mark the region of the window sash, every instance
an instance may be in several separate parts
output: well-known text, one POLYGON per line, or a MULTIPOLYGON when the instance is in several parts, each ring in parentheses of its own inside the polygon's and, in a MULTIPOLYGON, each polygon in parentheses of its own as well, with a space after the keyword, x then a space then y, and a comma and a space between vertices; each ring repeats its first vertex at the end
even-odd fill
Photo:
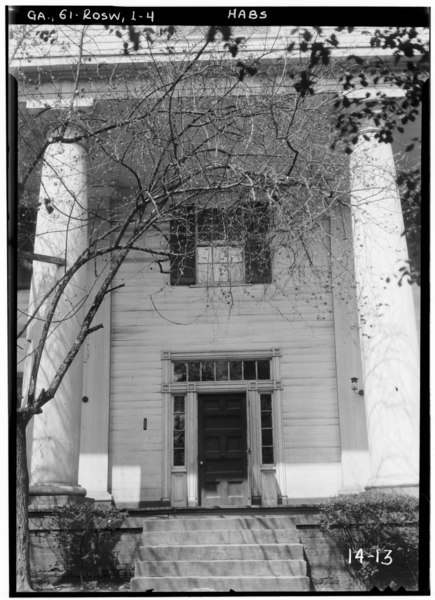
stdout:
POLYGON ((171 223, 170 245, 173 256, 171 260, 171 285, 183 285, 215 283, 271 283, 271 253, 267 243, 267 237, 269 226, 269 216, 262 203, 244 210, 240 206, 234 209, 235 217, 233 221, 223 214, 223 209, 218 208, 197 210, 193 206, 187 207, 181 217, 171 223))

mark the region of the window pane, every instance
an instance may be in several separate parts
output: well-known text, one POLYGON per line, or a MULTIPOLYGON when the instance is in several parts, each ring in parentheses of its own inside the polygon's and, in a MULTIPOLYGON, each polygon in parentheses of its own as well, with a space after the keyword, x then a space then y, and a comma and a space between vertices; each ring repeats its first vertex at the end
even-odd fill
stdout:
POLYGON ((247 380, 251 380, 256 379, 256 361, 244 361, 244 379, 247 380))
POLYGON ((202 371, 201 369, 202 377, 202 381, 213 381, 215 380, 214 367, 214 362, 202 362, 202 371))
POLYGON ((173 461, 174 466, 184 466, 184 449, 175 449, 174 452, 174 463, 173 461))
POLYGON ((242 361, 230 361, 230 379, 233 380, 241 380, 242 378, 242 361))
POLYGON ((186 381, 186 363, 180 362, 175 362, 174 365, 174 382, 182 382, 186 381))
POLYGON ((184 431, 185 427, 185 419, 184 414, 178 414, 174 415, 174 430, 177 431, 184 431))
POLYGON ((203 264, 208 264, 212 262, 212 247, 210 246, 202 246, 197 248, 198 262, 198 263, 203 264))
POLYGON ((269 217, 270 213, 262 203, 258 203, 251 206, 245 213, 245 224, 249 235, 247 236, 245 249, 246 253, 246 283, 269 283, 271 280, 272 269, 271 268, 271 255, 268 238, 269 222, 269 217))
POLYGON ((227 280, 236 283, 240 283, 244 281, 244 268, 242 263, 234 263, 236 264, 231 264, 227 266, 227 280))
POLYGON ((200 381, 200 362, 189 362, 188 365, 188 375, 189 381, 200 381))
POLYGON ((258 375, 258 379, 261 380, 266 380, 270 379, 270 361, 268 360, 259 360, 258 362, 257 360, 258 375))
POLYGON ((203 264, 198 264, 197 271, 197 275, 198 283, 209 283, 213 281, 213 265, 211 264, 205 263, 203 264))
POLYGON ((170 228, 171 268, 171 285, 187 285, 194 284, 196 280, 195 231, 195 211, 193 206, 187 206, 179 209, 178 213, 172 222, 170 228))
POLYGON ((203 209, 198 214, 198 240, 201 242, 209 242, 213 240, 213 210, 209 209, 203 209))
POLYGON ((272 445, 273 441, 272 434, 272 430, 270 429, 263 429, 262 432, 262 445, 265 446, 272 445))
POLYGON ((17 231, 17 248, 18 252, 17 261, 17 289, 29 289, 32 275, 32 260, 31 255, 34 249, 34 242, 36 226, 37 208, 26 206, 18 206, 17 231))
POLYGON ((175 396, 174 399, 174 413, 184 413, 184 396, 175 396))
POLYGON ((265 464, 273 464, 274 462, 273 447, 263 447, 262 450, 262 463, 265 464))
POLYGON ((261 394, 261 411, 270 411, 272 407, 271 402, 271 395, 269 394, 261 394))
POLYGON ((267 411, 269 412, 263 412, 261 418, 262 427, 265 428, 272 428, 272 415, 271 411, 267 411))
POLYGON ((174 449, 181 449, 185 447, 185 432, 183 431, 174 431, 174 449))
POLYGON ((216 380, 219 381, 224 380, 228 380, 228 361, 220 360, 221 361, 216 361, 216 380))

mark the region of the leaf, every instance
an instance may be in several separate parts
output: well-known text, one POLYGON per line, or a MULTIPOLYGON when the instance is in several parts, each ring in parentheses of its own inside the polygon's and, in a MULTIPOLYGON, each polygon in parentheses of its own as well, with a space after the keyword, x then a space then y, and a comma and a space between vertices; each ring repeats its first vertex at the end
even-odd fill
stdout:
POLYGON ((360 57, 356 55, 349 55, 347 58, 348 61, 353 60, 358 64, 360 65, 364 64, 364 60, 360 57))
POLYGON ((332 45, 333 46, 338 48, 339 42, 335 34, 333 33, 326 41, 332 45))
POLYGON ((312 39, 312 35, 308 30, 304 30, 303 37, 306 42, 308 42, 312 39))
POLYGON ((231 42, 229 43, 224 44, 224 47, 225 49, 226 47, 233 57, 237 56, 239 48, 238 49, 238 45, 232 42, 231 42))
POLYGON ((218 27, 216 26, 210 26, 208 30, 206 38, 207 42, 211 42, 215 41, 216 36, 218 32, 218 27))
POLYGON ((290 53, 291 52, 292 52, 295 46, 295 42, 293 42, 289 44, 286 50, 286 52, 290 53))
POLYGON ((230 40, 232 33, 232 27, 228 26, 220 26, 218 29, 221 31, 223 38, 224 41, 226 41, 230 40))

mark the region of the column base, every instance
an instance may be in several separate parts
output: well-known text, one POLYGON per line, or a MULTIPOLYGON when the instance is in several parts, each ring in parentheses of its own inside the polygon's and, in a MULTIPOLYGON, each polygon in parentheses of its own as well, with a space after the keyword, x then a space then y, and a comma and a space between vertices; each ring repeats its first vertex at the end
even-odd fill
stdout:
POLYGON ((89 490, 87 491, 87 495, 86 497, 95 501, 96 502, 113 502, 113 495, 106 491, 95 491, 89 490))
POLYGON ((86 489, 78 485, 73 485, 61 483, 40 483, 36 484, 31 484, 29 490, 29 507, 42 509, 43 508, 51 508, 68 504, 73 504, 92 501, 91 499, 86 498, 86 489))

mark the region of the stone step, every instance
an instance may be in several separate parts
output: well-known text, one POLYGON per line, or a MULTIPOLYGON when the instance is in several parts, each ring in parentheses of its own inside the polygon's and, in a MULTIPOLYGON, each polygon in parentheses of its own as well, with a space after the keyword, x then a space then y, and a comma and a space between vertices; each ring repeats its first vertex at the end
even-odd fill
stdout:
POLYGON ((255 530, 208 530, 163 531, 144 532, 142 535, 143 546, 193 545, 252 544, 287 543, 296 543, 300 541, 300 533, 295 529, 255 530))
POLYGON ((309 577, 276 577, 272 576, 258 577, 238 577, 135 577, 131 580, 130 589, 134 592, 142 592, 153 589, 156 592, 228 592, 233 589, 236 592, 308 592, 310 588, 309 577))
POLYGON ((224 516, 192 518, 190 517, 183 518, 175 517, 155 517, 149 518, 144 521, 144 532, 159 531, 173 531, 214 530, 244 530, 295 529, 296 527, 290 516, 275 516, 252 517, 224 516))
POLYGON ((279 559, 298 560, 303 559, 303 547, 300 543, 282 544, 277 543, 275 544, 264 544, 260 545, 254 544, 200 545, 190 545, 177 546, 171 545, 153 546, 155 547, 144 546, 139 548, 139 556, 142 561, 176 561, 185 560, 187 556, 191 560, 230 560, 234 561, 255 560, 275 560, 279 559))
POLYGON ((166 561, 140 561, 135 564, 135 577, 166 577, 169 573, 171 577, 245 577, 249 576, 254 577, 274 576, 279 577, 298 577, 306 575, 306 562, 302 560, 243 560, 239 561, 227 560, 194 560, 166 561))

